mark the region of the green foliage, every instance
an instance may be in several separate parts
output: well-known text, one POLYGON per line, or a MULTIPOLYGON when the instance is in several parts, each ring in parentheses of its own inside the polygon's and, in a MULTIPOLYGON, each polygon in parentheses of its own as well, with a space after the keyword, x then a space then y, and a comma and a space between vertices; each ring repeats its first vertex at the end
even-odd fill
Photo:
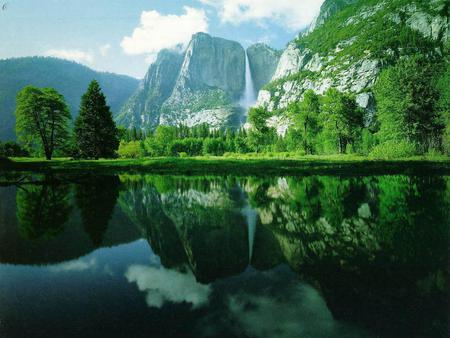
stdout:
POLYGON ((372 151, 369 153, 369 157, 373 158, 386 159, 406 158, 414 156, 417 152, 417 147, 413 144, 405 140, 395 141, 397 140, 388 140, 374 147, 372 151))
POLYGON ((70 119, 70 113, 62 95, 52 88, 39 88, 27 86, 17 95, 16 122, 16 132, 18 140, 22 143, 27 150, 31 152, 38 152, 42 149, 47 159, 51 159, 55 150, 64 145, 68 139, 68 123, 70 119))
POLYGON ((183 152, 187 156, 198 156, 202 154, 203 150, 203 143, 204 143, 202 139, 194 138, 187 138, 175 140, 171 143, 170 152, 173 155, 180 155, 180 157, 183 152))
POLYGON ((315 94, 311 89, 304 93, 304 97, 302 101, 293 103, 287 108, 287 113, 294 122, 294 127, 298 132, 290 136, 298 135, 303 145, 303 150, 305 154, 310 154, 314 153, 314 144, 316 136, 320 129, 319 120, 320 108, 319 96, 315 94))
POLYGON ((104 158, 113 158, 119 146, 119 132, 112 117, 112 113, 106 103, 106 99, 102 91, 98 82, 94 80, 90 84, 86 92, 82 97, 79 115, 75 123, 75 130, 76 144, 81 158, 91 158, 95 159, 104 158))
POLYGON ((41 239, 50 239, 56 236, 62 232, 65 224, 69 217, 72 208, 69 203, 69 191, 68 186, 64 186, 51 181, 45 185, 31 186, 17 190, 16 200, 17 206, 17 215, 19 232, 23 238, 34 240, 41 239))
POLYGON ((159 125, 153 134, 146 138, 144 142, 144 146, 146 154, 150 156, 171 156, 171 147, 172 143, 176 138, 176 128, 169 126, 165 126, 159 125))
POLYGON ((357 108, 356 103, 353 97, 346 94, 342 93, 335 89, 329 89, 323 98, 322 111, 320 115, 320 120, 322 127, 322 142, 332 149, 341 154, 345 152, 347 145, 355 142, 359 136, 363 125, 363 115, 361 110, 357 108))
POLYGON ((225 144, 223 140, 219 138, 206 138, 203 142, 203 154, 206 155, 222 156, 225 152, 225 144))
POLYGON ((102 243, 103 237, 108 227, 109 221, 113 213, 119 195, 120 179, 116 176, 101 175, 99 176, 87 176, 80 178, 80 182, 77 186, 76 193, 76 197, 77 205, 80 210, 83 226, 86 232, 90 237, 94 246, 99 247, 102 243))
POLYGON ((443 68, 441 74, 436 83, 436 87, 439 93, 439 99, 437 103, 437 109, 439 113, 440 119, 440 124, 445 126, 442 137, 442 145, 443 149, 446 154, 450 155, 450 84, 450 65, 448 62, 443 68))
POLYGON ((361 137, 361 141, 357 146, 358 151, 363 155, 368 155, 371 151, 376 145, 377 143, 377 138, 369 129, 365 128, 362 130, 361 137))
POLYGON ((144 150, 141 141, 132 141, 128 142, 122 141, 119 146, 118 153, 119 157, 122 158, 139 158, 144 156, 144 150))
POLYGON ((384 70, 374 89, 378 108, 378 119, 380 123, 380 129, 378 136, 381 142, 390 141, 405 141, 417 144, 422 152, 440 143, 443 127, 437 107, 439 99, 439 92, 434 84, 440 65, 433 63, 423 56, 418 55, 402 59, 395 65, 384 70))
POLYGON ((252 128, 248 135, 248 144, 251 149, 257 152, 261 152, 276 141, 276 133, 275 129, 267 126, 267 120, 274 114, 261 107, 256 108, 251 108, 249 112, 248 119, 252 126, 252 128))
POLYGON ((11 141, 4 143, 0 142, 0 157, 24 157, 29 156, 29 152, 21 147, 19 144, 11 141))

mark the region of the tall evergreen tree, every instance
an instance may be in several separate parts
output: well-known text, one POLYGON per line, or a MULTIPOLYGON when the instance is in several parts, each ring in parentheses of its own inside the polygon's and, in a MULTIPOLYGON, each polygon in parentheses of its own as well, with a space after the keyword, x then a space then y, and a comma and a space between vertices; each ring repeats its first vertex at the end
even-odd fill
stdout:
POLYGON ((17 94, 16 123, 16 132, 19 142, 25 145, 27 150, 35 150, 36 146, 43 150, 47 160, 51 160, 55 150, 66 142, 68 137, 68 122, 71 118, 69 110, 62 95, 52 88, 38 88, 31 86, 27 86, 17 94))
POLYGON ((87 91, 82 97, 79 115, 75 123, 75 132, 76 142, 79 152, 80 157, 85 158, 113 158, 119 146, 119 132, 112 117, 112 113, 106 103, 106 99, 102 91, 98 82, 94 80, 90 84, 87 91))

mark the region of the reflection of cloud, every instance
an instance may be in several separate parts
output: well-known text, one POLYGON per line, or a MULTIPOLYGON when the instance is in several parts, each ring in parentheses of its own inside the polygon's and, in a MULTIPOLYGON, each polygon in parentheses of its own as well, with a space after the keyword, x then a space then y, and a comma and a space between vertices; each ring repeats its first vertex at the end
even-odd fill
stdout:
POLYGON ((90 260, 84 260, 80 259, 59 264, 50 267, 50 270, 55 272, 68 271, 84 271, 92 268, 96 266, 97 262, 95 258, 91 258, 90 260))
POLYGON ((262 295, 251 295, 247 294, 230 296, 228 303, 228 309, 233 321, 238 322, 247 335, 259 337, 364 337, 361 331, 343 325, 333 319, 332 315, 328 309, 325 302, 316 290, 305 284, 298 284, 286 288, 275 297, 266 294, 262 295))
POLYGON ((125 276, 129 282, 136 282, 139 290, 147 293, 146 299, 148 306, 160 308, 165 302, 180 303, 184 302, 192 304, 195 309, 206 304, 211 290, 209 285, 203 285, 197 282, 192 272, 185 273, 181 273, 177 271, 169 270, 162 267, 158 268, 139 265, 133 265, 128 268, 125 276))

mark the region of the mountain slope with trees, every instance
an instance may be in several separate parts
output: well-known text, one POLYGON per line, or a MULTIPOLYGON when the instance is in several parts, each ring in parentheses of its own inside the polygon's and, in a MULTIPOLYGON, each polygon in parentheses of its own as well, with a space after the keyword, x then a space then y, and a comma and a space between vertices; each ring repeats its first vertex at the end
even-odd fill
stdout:
MULTIPOLYGON (((402 146, 409 153, 448 149, 448 123, 449 119, 448 82, 449 44, 449 3, 443 0, 391 0, 325 0, 318 18, 307 32, 301 34, 288 45, 281 58, 272 81, 259 92, 257 105, 266 110, 267 124, 277 130, 278 134, 291 137, 296 133, 297 138, 302 138, 295 122, 295 105, 304 100, 307 92, 312 91, 321 97, 323 112, 321 121, 327 120, 326 107, 327 97, 333 96, 330 90, 336 90, 352 99, 363 112, 363 124, 351 127, 360 129, 360 135, 350 137, 356 142, 358 137, 362 148, 372 148, 379 143, 388 142, 402 146)), ((319 138, 325 133, 318 133, 316 152, 345 152, 340 141, 334 140, 336 145, 325 151, 324 143, 331 140, 319 138)), ((358 118, 358 111, 354 110, 356 114, 351 119, 358 118)), ((354 148, 355 144, 344 143, 354 148)))
POLYGON ((18 92, 28 85, 39 87, 50 87, 54 88, 63 95, 69 107, 73 118, 78 114, 81 97, 91 81, 95 79, 99 82, 105 93, 114 116, 118 114, 122 106, 137 88, 138 80, 130 77, 108 73, 97 72, 77 63, 54 58, 34 57, 26 57, 14 59, 0 60, 0 141, 15 139, 14 127, 15 123, 14 113, 16 106, 16 97, 18 92))

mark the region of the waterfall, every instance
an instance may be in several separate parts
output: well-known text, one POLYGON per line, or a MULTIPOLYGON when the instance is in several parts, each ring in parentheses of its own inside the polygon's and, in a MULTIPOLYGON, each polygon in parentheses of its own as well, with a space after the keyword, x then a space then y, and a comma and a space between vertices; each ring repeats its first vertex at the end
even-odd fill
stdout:
POLYGON ((240 101, 240 105, 245 109, 246 113, 248 112, 249 108, 250 108, 255 105, 257 100, 254 86, 250 67, 249 60, 247 52, 246 53, 245 80, 245 90, 242 97, 240 101))
POLYGON ((251 208, 249 204, 247 204, 242 210, 243 215, 246 217, 248 230, 248 247, 249 253, 248 251, 249 264, 251 264, 252 255, 253 255, 254 240, 256 231, 257 213, 256 211, 251 208))

